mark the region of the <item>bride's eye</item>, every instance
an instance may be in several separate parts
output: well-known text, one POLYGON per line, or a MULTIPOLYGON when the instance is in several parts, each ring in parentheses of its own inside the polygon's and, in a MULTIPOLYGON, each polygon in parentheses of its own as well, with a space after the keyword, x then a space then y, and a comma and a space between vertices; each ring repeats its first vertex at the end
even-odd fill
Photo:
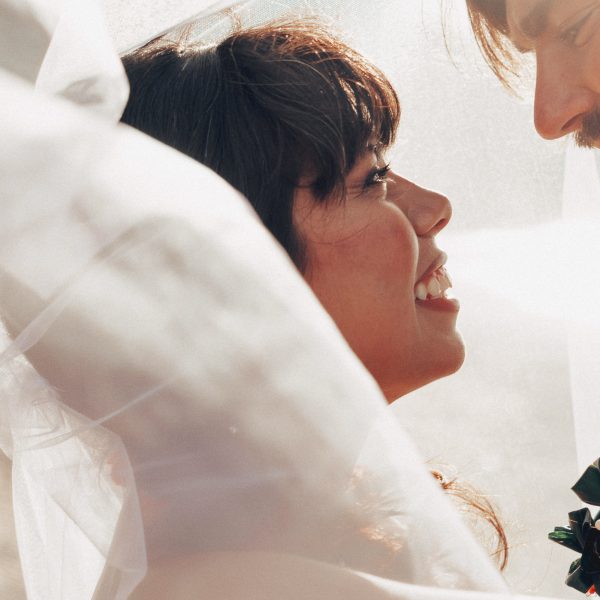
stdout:
POLYGON ((390 164, 388 163, 382 167, 374 169, 370 172, 365 180, 363 187, 365 189, 375 186, 380 185, 387 182, 387 175, 390 170, 390 164))

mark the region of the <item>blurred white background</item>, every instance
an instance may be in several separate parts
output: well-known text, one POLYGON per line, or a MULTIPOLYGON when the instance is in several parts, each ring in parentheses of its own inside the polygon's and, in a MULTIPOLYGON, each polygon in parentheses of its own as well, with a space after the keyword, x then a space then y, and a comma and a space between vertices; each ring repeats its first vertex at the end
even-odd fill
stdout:
MULTIPOLYGON (((425 458, 448 465, 462 478, 473 483, 492 497, 504 518, 512 553, 506 576, 516 591, 567 598, 580 597, 562 583, 574 554, 547 541, 546 534, 556 525, 567 524, 567 512, 580 506, 569 489, 587 461, 594 459, 594 393, 598 386, 599 290, 593 266, 598 249, 594 229, 600 208, 594 155, 570 151, 567 170, 564 141, 545 142, 537 138, 532 125, 531 76, 526 74, 517 91, 521 97, 507 93, 487 69, 469 32, 463 1, 413 0, 336 0, 269 2, 256 0, 254 6, 268 4, 260 19, 299 4, 324 11, 329 19, 347 33, 349 39, 384 69, 397 86, 403 108, 399 142, 392 161, 401 174, 449 195, 454 207, 454 219, 438 242, 449 255, 448 267, 462 305, 460 325, 469 350, 463 371, 398 401, 392 409, 413 435, 425 458)), ((119 48, 126 49, 195 14, 196 1, 104 0, 108 23, 119 48)), ((2 458, 0 496, 5 525, 0 537, 0 598, 22 598, 10 516, 9 462, 2 458)))

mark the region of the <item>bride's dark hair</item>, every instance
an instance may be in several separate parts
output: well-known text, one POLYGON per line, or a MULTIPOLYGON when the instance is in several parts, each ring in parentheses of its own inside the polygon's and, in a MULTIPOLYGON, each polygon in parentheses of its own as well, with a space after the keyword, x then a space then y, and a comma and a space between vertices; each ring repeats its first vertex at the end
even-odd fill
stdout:
MULTIPOLYGON (((294 227, 292 210, 295 190, 307 177, 318 202, 327 202, 343 197, 345 177, 373 137, 385 148, 393 143, 400 117, 400 102, 388 79, 361 55, 333 36, 326 28, 312 21, 278 23, 234 32, 217 45, 207 46, 158 38, 124 57, 123 61, 132 90, 122 120, 207 165, 245 195, 267 227, 289 254, 301 271, 307 266, 304 246, 294 227)), ((483 518, 497 533, 496 555, 502 568, 506 565, 507 545, 502 524, 490 502, 471 488, 454 480, 446 481, 433 470, 446 492, 460 500, 461 506, 483 518)), ((360 531, 376 544, 393 551, 395 544, 367 525, 360 531)))
POLYGON ((303 177, 309 177, 316 197, 323 201, 343 190, 344 178, 371 138, 376 137, 384 149, 393 142, 400 116, 400 105, 395 91, 383 74, 356 52, 333 36, 322 25, 310 21, 276 24, 234 32, 219 43, 211 46, 157 39, 124 57, 123 61, 131 86, 131 93, 122 120, 209 166, 246 196, 266 226, 286 250, 301 270, 305 267, 304 247, 291 221, 294 191, 303 177))

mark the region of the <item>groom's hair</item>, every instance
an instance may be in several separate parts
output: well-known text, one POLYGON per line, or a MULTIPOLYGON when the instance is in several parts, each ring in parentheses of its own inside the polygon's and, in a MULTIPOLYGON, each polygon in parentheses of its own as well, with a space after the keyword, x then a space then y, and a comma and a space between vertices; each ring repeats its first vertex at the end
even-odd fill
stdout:
POLYGON ((478 44, 486 61, 499 80, 507 87, 511 87, 510 79, 518 74, 518 61, 517 52, 509 38, 509 30, 506 11, 506 0, 466 0, 470 22, 478 44))

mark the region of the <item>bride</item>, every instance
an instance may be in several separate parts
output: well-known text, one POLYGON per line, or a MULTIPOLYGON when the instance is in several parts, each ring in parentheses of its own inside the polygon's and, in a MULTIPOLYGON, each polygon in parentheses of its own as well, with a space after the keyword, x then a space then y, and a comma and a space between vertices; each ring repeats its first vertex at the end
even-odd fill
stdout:
MULTIPOLYGON (((390 83, 378 69, 314 21, 296 21, 237 31, 211 47, 184 41, 155 40, 123 58, 132 91, 121 121, 145 132, 212 168, 246 196, 268 229, 282 245, 350 345, 377 382, 388 402, 461 368, 465 350, 456 326, 459 302, 448 294, 451 284, 445 266, 447 255, 436 246, 436 236, 450 221, 452 209, 446 196, 421 188, 392 171, 384 156, 393 143, 400 120, 400 103, 390 83)), ((463 490, 461 496, 495 527, 500 536, 497 551, 501 565, 506 565, 506 543, 502 528, 490 504, 480 496, 463 490)), ((144 589, 156 589, 156 579, 151 577, 144 589)), ((459 496, 458 483, 445 484, 459 496)), ((390 548, 394 538, 381 538, 390 548)))

